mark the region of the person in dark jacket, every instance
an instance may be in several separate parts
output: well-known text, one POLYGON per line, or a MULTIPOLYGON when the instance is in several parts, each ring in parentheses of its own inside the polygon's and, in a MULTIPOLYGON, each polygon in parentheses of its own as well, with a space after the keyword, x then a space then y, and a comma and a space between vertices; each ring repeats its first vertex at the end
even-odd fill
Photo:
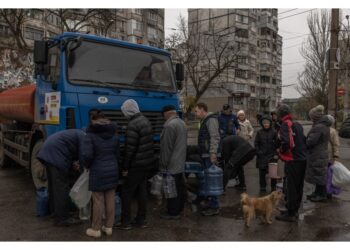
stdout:
POLYGON ((114 222, 115 200, 115 192, 118 182, 118 169, 119 147, 119 143, 116 126, 109 120, 105 118, 103 112, 97 110, 91 117, 90 123, 86 131, 86 135, 83 140, 81 161, 80 165, 85 168, 89 169, 89 189, 92 193, 93 211, 91 228, 86 229, 86 235, 97 238, 101 236, 101 230, 108 235, 112 235, 112 229, 114 222), (105 223, 102 225, 102 218, 105 213, 105 223))
POLYGON ((310 110, 309 115, 313 122, 313 126, 307 136, 306 142, 307 148, 307 163, 306 178, 305 178, 307 182, 315 185, 315 189, 314 193, 307 198, 314 202, 323 201, 327 199, 326 184, 326 180, 328 161, 328 145, 330 138, 330 130, 331 122, 325 114, 324 116, 324 108, 322 105, 318 105, 318 106, 310 110))
MULTIPOLYGON (((218 164, 217 157, 219 150, 220 140, 219 125, 218 120, 216 115, 208 112, 208 106, 204 103, 197 103, 195 109, 195 114, 197 118, 201 119, 200 124, 198 136, 198 150, 202 160, 204 168, 209 168, 213 164, 218 164)), ((219 200, 218 196, 209 197, 209 207, 202 210, 202 215, 206 216, 219 215, 219 200)))
MULTIPOLYGON (((224 179, 223 184, 224 188, 225 188, 229 180, 236 177, 239 173, 240 169, 246 164, 254 158, 256 152, 255 150, 248 141, 241 137, 236 135, 232 135, 223 139, 222 144, 222 158, 224 162, 224 179)), ((244 177, 243 180, 244 182, 244 177)), ((245 187, 245 183, 244 184, 245 187)))
POLYGON ((293 121, 289 106, 285 104, 281 104, 277 110, 278 119, 281 121, 281 127, 278 134, 279 158, 285 162, 285 175, 286 175, 284 184, 286 204, 287 211, 281 211, 281 214, 276 216, 277 220, 292 222, 297 221, 298 211, 300 207, 303 195, 304 180, 306 165, 306 139, 304 135, 303 127, 297 122, 293 121))
MULTIPOLYGON (((256 166, 259 170, 259 176, 260 192, 266 192, 266 175, 268 171, 268 164, 273 161, 276 154, 276 147, 277 135, 276 131, 272 127, 272 121, 270 117, 265 115, 261 118, 260 122, 261 128, 257 133, 255 139, 255 146, 257 157, 256 162, 256 166)), ((271 179, 271 192, 276 190, 277 179, 271 179)))
POLYGON ((84 135, 83 131, 79 129, 70 129, 55 133, 47 138, 37 156, 37 159, 44 164, 48 173, 48 186, 50 207, 53 211, 56 226, 67 226, 79 224, 82 222, 69 216, 70 208, 70 201, 69 194, 71 186, 71 182, 72 172, 80 170, 78 166, 73 163, 79 160, 79 156, 81 141, 84 135))
POLYGON ((147 191, 147 179, 148 173, 154 166, 155 162, 152 126, 150 122, 140 111, 137 102, 132 99, 128 99, 123 104, 121 108, 122 112, 129 120, 126 132, 124 161, 122 167, 122 174, 125 178, 125 181, 123 185, 121 197, 122 201, 122 223, 119 229, 127 230, 131 229, 131 201, 134 195, 136 195, 138 202, 138 208, 137 215, 133 223, 135 226, 143 228, 147 226, 146 221, 147 191))
POLYGON ((227 136, 232 135, 236 135, 238 131, 239 133, 240 127, 240 125, 237 118, 235 114, 233 114, 232 109, 229 104, 224 104, 221 112, 218 118, 219 122, 219 128, 221 140, 227 136))

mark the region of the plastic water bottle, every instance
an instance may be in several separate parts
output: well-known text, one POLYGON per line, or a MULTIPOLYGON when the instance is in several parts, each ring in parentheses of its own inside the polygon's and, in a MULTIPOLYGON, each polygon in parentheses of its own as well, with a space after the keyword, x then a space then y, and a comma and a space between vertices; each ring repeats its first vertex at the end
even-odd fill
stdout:
POLYGON ((165 198, 168 199, 177 197, 177 192, 175 180, 173 176, 169 174, 167 174, 163 180, 163 189, 165 198))
POLYGON ((163 180, 163 176, 160 174, 155 175, 152 179, 152 183, 151 190, 150 189, 151 194, 158 196, 160 196, 162 193, 163 180))
POLYGON ((218 196, 222 194, 223 192, 223 173, 222 169, 213 164, 207 169, 205 171, 206 186, 207 196, 218 196))
POLYGON ((79 209, 79 216, 80 220, 89 220, 91 216, 91 204, 90 202, 84 207, 79 209))
POLYGON ((121 199, 118 192, 117 194, 116 192, 115 199, 115 222, 113 223, 118 224, 121 222, 121 212, 122 210, 121 205, 122 207, 121 199))

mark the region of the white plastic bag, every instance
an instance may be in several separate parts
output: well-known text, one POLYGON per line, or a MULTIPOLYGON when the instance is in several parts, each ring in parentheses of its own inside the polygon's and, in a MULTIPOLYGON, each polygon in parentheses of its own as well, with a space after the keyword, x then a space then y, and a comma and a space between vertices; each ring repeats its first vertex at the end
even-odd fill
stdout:
POLYGON ((92 192, 88 190, 89 182, 89 171, 85 169, 73 186, 69 194, 72 200, 76 206, 80 209, 86 207, 89 202, 90 201, 92 192))
POLYGON ((333 170, 333 174, 332 181, 333 186, 339 187, 343 187, 349 185, 350 185, 350 172, 344 165, 339 162, 335 161, 333 167, 332 165, 333 170))

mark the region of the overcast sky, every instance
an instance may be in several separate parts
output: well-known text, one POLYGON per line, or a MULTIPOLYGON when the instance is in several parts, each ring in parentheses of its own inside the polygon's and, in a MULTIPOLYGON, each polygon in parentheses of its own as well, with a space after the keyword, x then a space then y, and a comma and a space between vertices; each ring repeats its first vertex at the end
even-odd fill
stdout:
MULTIPOLYGON (((304 60, 300 53, 300 49, 308 34, 307 17, 312 9, 279 9, 279 18, 287 17, 287 18, 279 20, 279 33, 283 38, 282 70, 282 84, 286 85, 297 84, 297 79, 298 73, 302 72, 304 60), (292 16, 292 15, 297 14, 299 15, 292 16)), ((177 19, 180 14, 188 18, 187 9, 165 9, 165 34, 167 35, 173 32, 170 28, 176 28, 177 19)), ((299 93, 295 89, 295 85, 282 88, 282 98, 291 98, 300 97, 299 93)), ((341 20, 345 19, 345 15, 350 15, 350 9, 342 9, 340 18, 341 20)), ((316 9, 312 11, 318 11, 316 9)))

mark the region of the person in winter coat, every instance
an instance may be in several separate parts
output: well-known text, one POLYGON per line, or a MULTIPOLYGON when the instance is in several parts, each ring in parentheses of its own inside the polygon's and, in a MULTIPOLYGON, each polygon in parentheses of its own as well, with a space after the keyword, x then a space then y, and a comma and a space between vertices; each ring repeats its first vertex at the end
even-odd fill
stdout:
MULTIPOLYGON (((268 164, 273 161, 276 154, 276 147, 277 135, 276 131, 272 127, 272 121, 270 117, 265 115, 260 120, 260 124, 262 128, 257 132, 255 139, 255 146, 257 157, 256 162, 256 166, 259 170, 259 176, 260 192, 266 192, 266 175, 268 171, 268 164)), ((277 179, 271 179, 271 192, 276 190, 277 179)))
POLYGON ((116 134, 117 130, 116 126, 112 124, 110 120, 106 119, 102 111, 96 111, 91 116, 91 120, 86 132, 82 146, 82 151, 81 166, 89 170, 89 190, 92 191, 92 202, 93 206, 92 223, 91 227, 86 230, 86 235, 97 238, 101 236, 101 230, 108 235, 111 235, 114 222, 115 208, 115 192, 118 182, 118 176, 119 142, 118 137, 116 134), (102 219, 105 213, 105 223, 103 224, 102 219))
POLYGON ((48 186, 50 207, 53 211, 56 226, 67 226, 81 224, 81 221, 74 218, 69 215, 70 209, 70 199, 69 194, 71 187, 71 183, 72 173, 79 171, 79 167, 73 163, 78 161, 80 156, 79 154, 81 142, 84 135, 83 131, 79 129, 71 129, 58 132, 48 137, 45 141, 37 156, 37 158, 46 168, 48 175, 48 186))
POLYGON ((315 192, 308 196, 311 201, 316 202, 323 201, 327 199, 326 187, 326 178, 328 162, 328 145, 330 138, 330 130, 331 122, 324 113, 324 108, 322 105, 318 105, 318 106, 310 110, 309 115, 312 121, 313 121, 313 125, 307 137, 306 143, 307 145, 307 161, 306 180, 307 182, 315 185, 315 192))
POLYGON ((166 219, 179 219, 182 211, 183 211, 186 197, 186 190, 184 178, 184 168, 186 159, 187 143, 187 130, 184 121, 179 118, 176 113, 176 108, 171 105, 163 107, 162 111, 165 122, 160 141, 160 170, 162 173, 169 172, 173 177, 175 181, 177 193, 177 197, 169 199, 167 199, 167 213, 161 214, 161 218, 166 219))
MULTIPOLYGON (((241 169, 250 161, 254 158, 256 152, 254 148, 252 147, 250 143, 241 137, 236 135, 232 135, 225 138, 222 143, 223 148, 222 149, 222 158, 224 162, 224 179, 223 183, 224 189, 231 178, 234 178, 241 172, 245 173, 241 169)), ((245 183, 245 179, 243 175, 242 182, 242 187, 246 187, 245 183)))
MULTIPOLYGON (((195 109, 195 113, 196 117, 200 119, 200 126, 198 136, 198 150, 205 168, 209 168, 213 164, 217 164, 217 156, 219 152, 220 138, 219 129, 219 125, 218 120, 216 115, 208 112, 208 106, 204 103, 197 103, 195 109)), ((206 216, 210 216, 219 214, 219 200, 217 196, 209 197, 209 207, 202 211, 202 215, 206 216)))
POLYGON ((219 121, 219 127, 221 140, 227 136, 232 135, 236 135, 234 134, 239 133, 240 127, 240 125, 235 114, 233 114, 232 109, 229 104, 225 104, 220 114, 218 119, 219 121))
POLYGON ((330 129, 330 138, 328 146, 329 158, 329 162, 332 164, 337 160, 339 159, 339 148, 340 144, 339 137, 337 131, 337 130, 332 127, 334 125, 335 121, 334 117, 330 115, 327 115, 327 117, 331 124, 330 129))
POLYGON ((148 172, 153 169, 155 163, 153 137, 152 125, 148 119, 140 112, 137 102, 132 99, 128 99, 123 104, 121 108, 122 112, 129 120, 126 132, 124 161, 122 167, 122 175, 126 178, 122 188, 121 201, 122 199, 122 216, 120 229, 127 230, 131 229, 131 223, 138 227, 143 228, 147 227, 146 221, 147 199, 147 180, 148 172), (138 202, 138 210, 135 220, 131 221, 131 201, 135 194, 138 202))
POLYGON ((278 134, 278 150, 280 159, 285 162, 285 180, 284 185, 287 212, 281 211, 280 215, 276 215, 276 219, 282 221, 293 222, 297 221, 298 211, 300 207, 303 195, 303 190, 306 165, 306 139, 304 135, 303 127, 299 123, 294 121, 291 114, 289 106, 285 104, 281 104, 277 110, 278 119, 281 121, 281 127, 278 134))
POLYGON ((240 126, 240 130, 238 134, 238 135, 247 140, 248 140, 252 139, 254 131, 254 130, 249 120, 247 118, 246 120, 245 112, 242 110, 241 110, 237 112, 238 119, 240 126))

